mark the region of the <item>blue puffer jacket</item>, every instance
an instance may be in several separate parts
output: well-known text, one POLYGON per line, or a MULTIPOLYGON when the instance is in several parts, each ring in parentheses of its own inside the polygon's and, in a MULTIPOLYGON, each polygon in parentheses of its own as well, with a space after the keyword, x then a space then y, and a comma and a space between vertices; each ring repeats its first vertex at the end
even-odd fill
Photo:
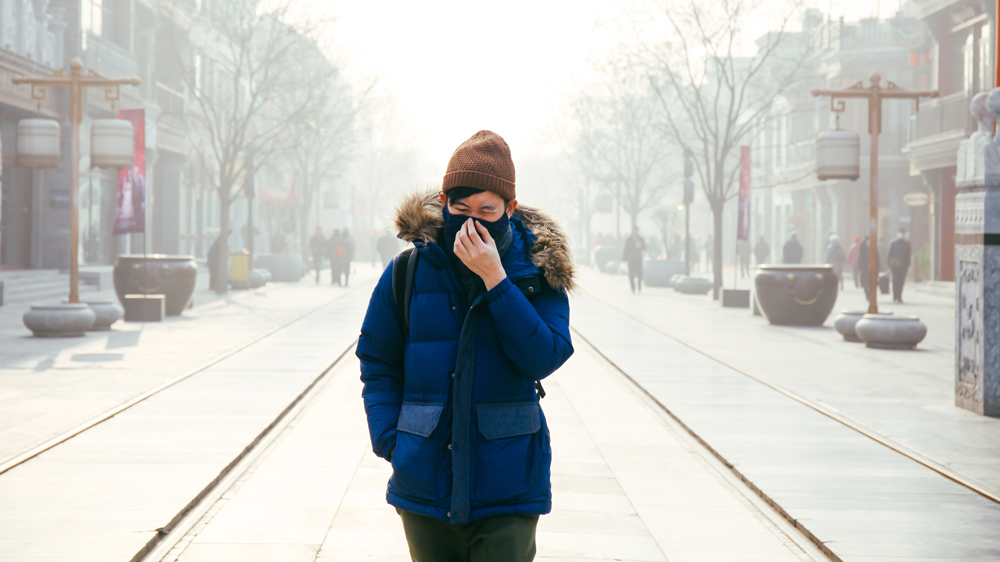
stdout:
POLYGON ((436 193, 411 197, 398 210, 396 222, 403 238, 414 243, 419 254, 411 303, 409 336, 404 340, 392 287, 391 266, 385 271, 373 292, 358 344, 364 400, 374 453, 392 462, 393 472, 387 491, 387 501, 398 508, 459 524, 494 515, 515 513, 544 514, 551 510, 549 434, 534 385, 560 367, 572 355, 567 290, 572 289, 573 271, 567 240, 555 223, 537 211, 520 207, 512 220, 513 241, 502 263, 509 277, 468 303, 451 261, 438 243, 441 227, 441 203, 436 193))

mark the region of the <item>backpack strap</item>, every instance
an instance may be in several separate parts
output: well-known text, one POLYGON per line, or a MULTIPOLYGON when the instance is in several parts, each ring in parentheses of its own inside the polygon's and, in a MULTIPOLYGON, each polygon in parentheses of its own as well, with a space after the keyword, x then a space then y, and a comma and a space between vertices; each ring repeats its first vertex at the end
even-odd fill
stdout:
POLYGON ((401 324, 404 340, 409 334, 409 322, 410 304, 414 282, 415 272, 419 254, 411 247, 399 253, 393 260, 392 281, 394 300, 401 317, 401 324))

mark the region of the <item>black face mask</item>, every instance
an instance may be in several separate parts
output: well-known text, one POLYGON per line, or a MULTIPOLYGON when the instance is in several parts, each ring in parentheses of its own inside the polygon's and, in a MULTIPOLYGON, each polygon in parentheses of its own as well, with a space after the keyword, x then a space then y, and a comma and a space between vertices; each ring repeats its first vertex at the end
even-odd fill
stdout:
MULTIPOLYGON (((449 211, 447 203, 443 206, 444 232, 448 251, 451 251, 456 237, 459 230, 470 217, 466 215, 453 214, 449 211)), ((505 210, 500 218, 495 221, 490 222, 477 218, 473 218, 474 221, 484 226, 496 243, 509 229, 509 217, 505 210)))

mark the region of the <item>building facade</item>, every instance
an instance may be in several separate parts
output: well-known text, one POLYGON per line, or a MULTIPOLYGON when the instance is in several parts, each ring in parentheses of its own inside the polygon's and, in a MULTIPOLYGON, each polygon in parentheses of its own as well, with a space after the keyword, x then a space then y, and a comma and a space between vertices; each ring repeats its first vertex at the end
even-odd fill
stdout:
POLYGON ((977 0, 914 0, 917 16, 927 31, 925 40, 914 46, 914 53, 929 61, 931 69, 929 86, 940 91, 939 99, 921 105, 921 109, 911 121, 911 134, 906 150, 911 166, 911 173, 926 185, 931 195, 928 216, 933 234, 934 257, 933 264, 936 279, 954 282, 955 246, 955 200, 957 193, 955 182, 957 152, 960 144, 976 128, 969 110, 972 97, 980 91, 989 91, 993 86, 995 31, 995 5, 991 2, 981 2, 977 0))
MULTIPOLYGON (((772 117, 754 142, 754 188, 752 193, 753 241, 762 236, 772 246, 771 262, 781 262, 781 246, 794 232, 805 249, 804 263, 824 263, 830 235, 836 234, 846 249, 855 237, 868 235, 870 180, 870 140, 866 100, 846 100, 840 112, 834 112, 829 98, 816 98, 809 93, 814 89, 845 89, 861 82, 867 88, 869 75, 874 72, 901 88, 912 89, 922 87, 931 68, 924 58, 914 57, 901 41, 919 22, 902 14, 887 20, 867 19, 852 23, 824 17, 814 10, 808 11, 803 24, 803 40, 810 41, 810 74, 775 104, 772 117), (820 133, 838 128, 859 134, 861 143, 860 176, 858 180, 819 181, 816 176, 816 138, 820 133)), ((919 178, 911 176, 910 163, 904 152, 910 133, 910 118, 915 109, 912 101, 884 101, 880 136, 878 224, 883 247, 900 227, 908 230, 915 253, 929 244, 931 236, 921 210, 905 203, 907 193, 927 190, 919 178)))

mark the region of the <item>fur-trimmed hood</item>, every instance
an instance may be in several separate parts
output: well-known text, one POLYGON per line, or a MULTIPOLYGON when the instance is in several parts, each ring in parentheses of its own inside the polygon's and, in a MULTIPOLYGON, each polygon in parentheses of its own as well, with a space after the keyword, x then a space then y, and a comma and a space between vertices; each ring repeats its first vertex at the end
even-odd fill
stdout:
MULTIPOLYGON (((530 258, 533 264, 544 273, 546 281, 553 287, 571 292, 575 291, 575 271, 568 237, 556 221, 541 210, 519 204, 514 213, 514 217, 518 218, 532 234, 534 239, 530 252, 530 258)), ((442 203, 439 190, 406 195, 397 206, 395 213, 395 224, 400 239, 412 243, 419 241, 440 244, 444 223, 442 215, 442 203)))

